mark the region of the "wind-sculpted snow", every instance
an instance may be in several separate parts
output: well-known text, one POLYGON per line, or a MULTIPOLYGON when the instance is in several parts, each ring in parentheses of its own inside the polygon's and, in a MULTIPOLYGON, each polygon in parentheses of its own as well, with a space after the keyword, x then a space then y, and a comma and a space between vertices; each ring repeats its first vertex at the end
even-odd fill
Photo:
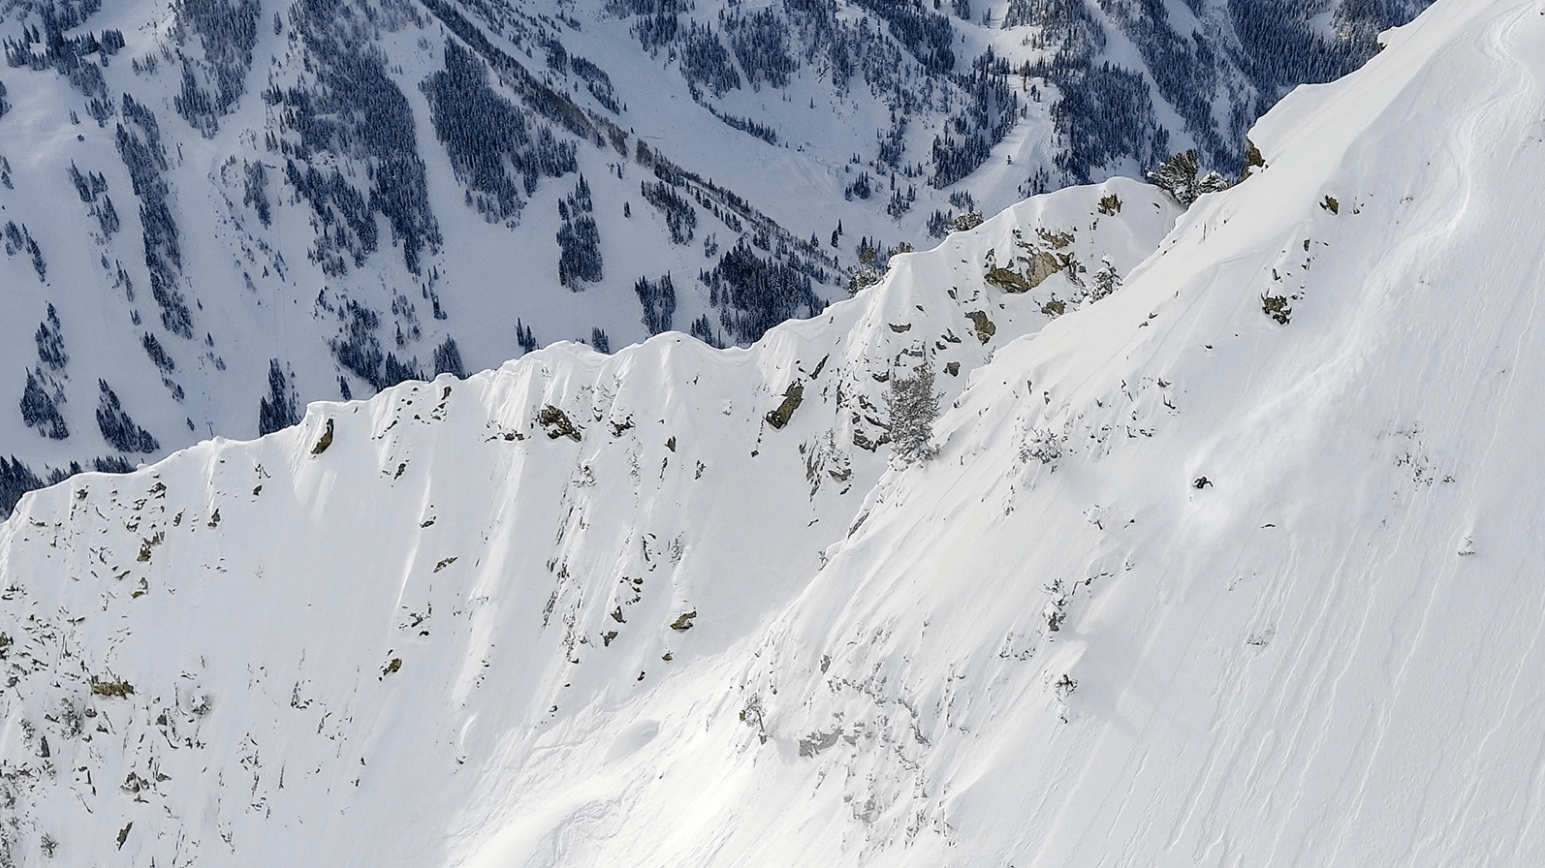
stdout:
MULTIPOLYGON (((781 325, 750 350, 717 351, 676 332, 606 357, 567 343, 467 379, 401 385, 366 403, 313 404, 300 424, 254 442, 210 441, 125 477, 85 474, 25 498, 0 534, 5 672, 3 814, 8 859, 25 865, 49 849, 65 861, 245 864, 330 861, 420 865, 448 860, 511 762, 538 762, 546 740, 596 725, 603 715, 716 666, 769 616, 798 598, 887 466, 886 385, 928 348, 947 402, 999 347, 1051 320, 1050 301, 1090 304, 1085 263, 1104 257, 1124 275, 1155 247, 1177 214, 1160 191, 1119 180, 1026 202, 931 252, 896 257, 884 283, 810 321, 781 325), (1004 291, 985 276, 1030 268, 1044 247, 1064 263, 1029 292, 1004 291)), ((649 744, 660 725, 642 720, 604 753, 618 759, 649 744)))

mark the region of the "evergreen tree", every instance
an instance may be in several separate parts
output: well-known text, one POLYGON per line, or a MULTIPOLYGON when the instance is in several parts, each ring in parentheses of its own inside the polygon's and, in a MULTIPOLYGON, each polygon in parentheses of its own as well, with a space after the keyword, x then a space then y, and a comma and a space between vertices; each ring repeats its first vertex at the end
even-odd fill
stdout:
POLYGON ((912 367, 910 376, 904 376, 898 371, 892 371, 885 400, 890 419, 890 434, 893 446, 893 455, 904 464, 920 463, 932 458, 939 452, 932 442, 933 423, 940 413, 939 400, 942 394, 935 390, 935 374, 932 356, 924 345, 905 351, 900 355, 920 358, 919 363, 912 367))
POLYGON ((103 438, 118 451, 124 453, 153 453, 160 448, 158 441, 150 433, 139 427, 123 409, 117 396, 104 380, 99 379, 100 399, 96 416, 103 438))
POLYGON ((592 348, 601 353, 610 353, 609 338, 604 330, 597 327, 592 327, 591 336, 589 343, 592 348))
POLYGON ((26 383, 20 403, 20 409, 23 420, 27 426, 36 428, 41 435, 51 439, 60 440, 68 438, 69 430, 56 405, 55 398, 44 387, 44 381, 40 382, 43 375, 39 368, 35 377, 33 370, 26 373, 26 383))
POLYGON ((1100 268, 1094 273, 1089 294, 1090 299, 1095 301, 1105 298, 1121 286, 1122 278, 1108 258, 1104 258, 1100 268))
POLYGON ((25 492, 43 487, 43 481, 24 463, 12 455, 9 460, 0 456, 0 515, 8 515, 25 492))
POLYGON ((61 326, 55 307, 49 302, 46 319, 39 326, 35 334, 35 340, 40 361, 51 371, 63 371, 69 358, 64 349, 61 326))
POLYGON ((1157 171, 1148 173, 1149 177, 1156 186, 1168 193, 1183 207, 1188 207, 1201 195, 1226 189, 1230 184, 1215 170, 1199 178, 1198 152, 1193 149, 1172 155, 1157 171))
POLYGON ((434 356, 435 374, 450 373, 459 379, 465 379, 466 375, 459 350, 454 338, 447 337, 443 343, 435 349, 434 356))
POLYGON ((265 435, 293 425, 301 420, 296 394, 288 376, 276 359, 271 359, 268 378, 269 390, 267 395, 260 398, 259 419, 259 434, 265 435))
POLYGON ((518 318, 516 332, 517 342, 524 353, 534 352, 538 347, 538 343, 530 327, 526 325, 518 318))

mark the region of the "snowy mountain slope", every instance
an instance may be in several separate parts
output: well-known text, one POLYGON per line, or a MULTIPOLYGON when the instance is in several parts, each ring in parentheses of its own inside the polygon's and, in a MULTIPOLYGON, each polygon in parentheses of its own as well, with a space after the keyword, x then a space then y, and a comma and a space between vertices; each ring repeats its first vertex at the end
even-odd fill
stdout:
POLYGON ((315 404, 303 424, 255 442, 210 441, 129 477, 88 474, 26 500, 6 529, 6 577, 65 573, 80 581, 8 581, 6 759, 10 858, 24 863, 44 849, 44 834, 69 858, 187 861, 438 860, 460 811, 479 802, 485 776, 501 767, 509 735, 551 733, 732 647, 764 617, 793 598, 843 532, 886 464, 886 378, 904 375, 926 345, 948 398, 998 347, 1047 323, 1049 303, 1078 304, 1077 263, 1103 257, 1125 274, 1154 249, 1177 215, 1161 192, 1122 179, 1032 199, 928 253, 896 256, 887 282, 811 321, 781 325, 751 350, 716 351, 676 333, 606 357, 563 343, 469 380, 402 385, 365 404, 315 404), (1009 292, 983 279, 1004 274, 1054 250, 1069 262, 1028 292, 1009 292), (417 829, 404 838, 369 831, 381 822, 417 829), (135 691, 109 707, 98 697, 122 683, 135 691), (400 794, 435 791, 435 809, 400 794), (50 496, 74 518, 48 519, 50 496), (454 720, 420 713, 425 708, 455 708, 454 720), (136 625, 97 634, 98 622, 136 625))
POLYGON ((309 400, 363 397, 400 380, 493 367, 538 345, 574 338, 609 349, 676 327, 716 344, 747 345, 771 325, 845 296, 851 274, 907 245, 926 248, 963 211, 996 212, 1026 194, 1121 173, 1137 176, 1173 151, 1198 146, 1204 167, 1238 168, 1246 125, 1293 83, 1338 76, 1371 54, 1377 29, 1415 14, 1421 0, 1314 5, 1230 2, 1137 4, 1015 0, 990 4, 830 3, 521 2, 463 3, 450 0, 187 0, 171 3, 30 0, 6 4, 0 30, 7 54, 0 139, 0 228, 8 254, 0 263, 0 343, 12 355, 0 420, 0 503, 78 466, 123 469, 212 435, 246 437, 294 423, 309 400))
POLYGON ((1234 189, 1201 198, 1148 259, 1132 267, 1150 205, 1133 185, 1038 198, 930 252, 897 257, 887 281, 813 320, 779 326, 751 349, 714 352, 670 335, 604 358, 564 344, 463 382, 402 385, 364 404, 316 404, 302 425, 252 443, 209 442, 128 477, 85 475, 26 497, 0 533, 8 676, 3 755, 12 860, 30 865, 50 835, 56 859, 394 864, 1379 865, 1536 863, 1545 850, 1537 815, 1541 606, 1531 580, 1538 559, 1538 263, 1524 255, 1540 213, 1542 11, 1538 0, 1441 1, 1349 79, 1292 95, 1252 130, 1267 165, 1234 189), (937 458, 905 467, 854 443, 878 432, 862 420, 919 337, 934 342, 949 410, 936 423, 937 458), (1095 218, 1125 283, 1118 293, 1044 324, 1066 270, 1019 296, 984 279, 1026 240, 1075 229, 1080 260, 1095 218), (781 429, 771 423, 797 379, 804 388, 781 429), (1098 211, 1107 191, 1123 201, 1119 221, 1098 211), (998 332, 972 344, 981 312, 998 332))
MULTIPOLYGON (((936 465, 883 479, 871 515, 748 658, 746 689, 767 697, 768 730, 791 743, 807 732, 832 746, 802 771, 812 783, 825 771, 884 858, 906 863, 898 844, 924 817, 949 829, 948 860, 959 864, 1534 864, 1545 849, 1532 805, 1539 794, 1538 640, 1544 619, 1531 579, 1539 558, 1535 390, 1541 353, 1533 318, 1540 264, 1512 255, 1539 215, 1539 90, 1545 23, 1539 3, 1439 3, 1365 70, 1336 85, 1299 91, 1255 129, 1271 167, 1239 188, 1201 203, 1122 295, 998 353, 942 427, 949 444, 936 465), (1282 292, 1292 301, 1288 325, 1267 318, 1261 300, 1282 292), (1025 452, 1050 429, 1061 453, 1046 464, 1025 452)), ((830 850, 855 841, 833 832, 830 850)))

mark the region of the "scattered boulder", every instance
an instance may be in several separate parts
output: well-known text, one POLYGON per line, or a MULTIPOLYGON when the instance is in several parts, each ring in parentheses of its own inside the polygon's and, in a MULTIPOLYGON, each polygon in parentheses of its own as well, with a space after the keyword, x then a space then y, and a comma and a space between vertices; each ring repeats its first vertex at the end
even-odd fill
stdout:
POLYGON ((791 418, 793 413, 801 405, 803 394, 803 385, 797 380, 788 386, 784 394, 784 399, 777 408, 767 413, 764 418, 773 428, 778 429, 784 428, 791 418))
POLYGON ((1044 228, 1038 228, 1037 233, 1039 237, 1055 249, 1063 249, 1069 246, 1073 242, 1074 237, 1071 233, 1063 232, 1053 232, 1044 228))
POLYGON ((1289 324, 1292 314, 1292 310, 1288 303, 1288 299, 1284 296, 1262 295, 1262 311, 1270 318, 1283 325, 1289 324))
POLYGON ((539 414, 538 421, 545 429, 550 439, 555 439, 566 436, 578 443, 581 439, 580 432, 563 411, 551 405, 546 405, 539 414))
POLYGON ((1030 272, 1026 278, 1031 289, 1038 286, 1048 278, 1062 270, 1065 263, 1055 255, 1047 252, 1038 253, 1032 260, 1030 272))
POLYGON ((996 328, 984 311, 972 311, 965 314, 974 323, 976 335, 981 343, 986 344, 996 332, 996 328))
POLYGON ((1254 143, 1247 139, 1244 157, 1244 162, 1241 174, 1241 182, 1252 175, 1254 169, 1265 170, 1267 164, 1262 153, 1254 143))
POLYGON ((1027 279, 1010 269, 999 267, 988 271, 984 277, 987 282, 1004 290, 1011 293, 1021 293, 1029 291, 1032 287, 1027 279))
POLYGON ((324 431, 321 436, 312 449, 310 454, 314 456, 320 455, 328 449, 333 442, 334 434, 334 420, 330 418, 325 421, 324 431))
POLYGON ((93 680, 90 685, 90 690, 93 695, 124 698, 133 694, 135 689, 128 682, 120 680, 101 682, 93 680))

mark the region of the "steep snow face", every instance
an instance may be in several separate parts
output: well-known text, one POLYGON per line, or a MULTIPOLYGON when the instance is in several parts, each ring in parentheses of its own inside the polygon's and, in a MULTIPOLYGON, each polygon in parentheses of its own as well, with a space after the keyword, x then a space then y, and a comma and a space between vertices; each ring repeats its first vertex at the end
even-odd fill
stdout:
POLYGON ((776 327, 751 349, 716 352, 668 334, 607 358, 562 344, 472 379, 400 386, 364 404, 315 404, 301 425, 253 443, 209 442, 130 476, 84 475, 24 498, 0 534, 6 669, 4 750, 9 858, 149 862, 531 865, 1535 864, 1545 852, 1538 815, 1542 604, 1531 579, 1538 560, 1541 343, 1534 323, 1542 266, 1526 255, 1540 215, 1545 16, 1538 0, 1441 1, 1346 81, 1296 92, 1252 130, 1266 165, 1234 189, 1202 197, 1138 265, 1164 203, 1130 184, 1036 198, 930 252, 896 257, 887 280, 812 320, 776 327), (905 375, 928 346, 945 393, 933 460, 902 466, 879 444, 888 381, 905 375), (1102 254, 1124 286, 1088 305, 1102 254))
MULTIPOLYGON (((1269 167, 1234 190, 1204 199, 1118 297, 998 352, 941 427, 947 442, 937 463, 883 478, 863 526, 831 552, 825 569, 732 670, 785 753, 786 776, 766 747, 749 749, 764 764, 739 787, 672 809, 715 814, 726 827, 742 804, 758 804, 758 776, 800 780, 839 822, 806 836, 812 849, 905 864, 939 858, 918 841, 945 841, 944 857, 962 864, 1193 864, 1370 865, 1537 862, 1545 850, 1533 803, 1539 797, 1543 607, 1532 579, 1539 561, 1541 344, 1536 313, 1542 277, 1538 258, 1522 256, 1541 214, 1541 77, 1545 70, 1545 10, 1534 2, 1442 3, 1389 38, 1389 49, 1345 82, 1296 92, 1254 130, 1269 167)), ((796 804, 744 829, 748 848, 769 828, 790 835, 818 813, 796 804)), ((611 845, 596 835, 578 849, 601 854, 611 845)))
MULTIPOLYGON (((60 858, 244 864, 325 860, 419 865, 447 860, 482 823, 464 812, 498 804, 509 765, 538 761, 547 739, 584 727, 738 648, 765 618, 797 599, 887 466, 889 382, 928 362, 948 403, 996 350, 1099 295, 1096 274, 1126 275, 1155 249, 1178 215, 1162 192, 1122 179, 1029 200, 929 252, 895 256, 885 282, 809 321, 782 325, 749 350, 718 351, 677 333, 607 356, 564 343, 466 380, 399 385, 367 403, 313 405, 302 424, 254 442, 210 441, 129 476, 87 474, 25 498, 0 535, 7 690, 3 701, 7 855, 21 864, 54 847, 60 858)), ((599 751, 623 761, 659 735, 661 723, 644 719, 599 751)), ((519 849, 522 832, 505 828, 496 847, 519 849)))
POLYGON ((476 371, 561 339, 613 349, 674 328, 716 345, 748 345, 777 321, 812 316, 845 293, 851 274, 904 248, 930 246, 965 212, 994 213, 1027 194, 1149 169, 1172 151, 1200 148, 1203 166, 1236 173, 1247 125, 1293 83, 1337 76, 1373 53, 1375 29, 1408 19, 1422 1, 1302 4, 1066 2, 775 4, 614 1, 463 3, 450 0, 195 0, 176 3, 27 0, 7 5, 0 27, 8 64, 0 100, 1 343, 11 364, 0 388, 0 510, 21 491, 80 467, 123 470, 214 434, 241 438, 295 424, 308 400, 366 397, 402 380, 476 371))

